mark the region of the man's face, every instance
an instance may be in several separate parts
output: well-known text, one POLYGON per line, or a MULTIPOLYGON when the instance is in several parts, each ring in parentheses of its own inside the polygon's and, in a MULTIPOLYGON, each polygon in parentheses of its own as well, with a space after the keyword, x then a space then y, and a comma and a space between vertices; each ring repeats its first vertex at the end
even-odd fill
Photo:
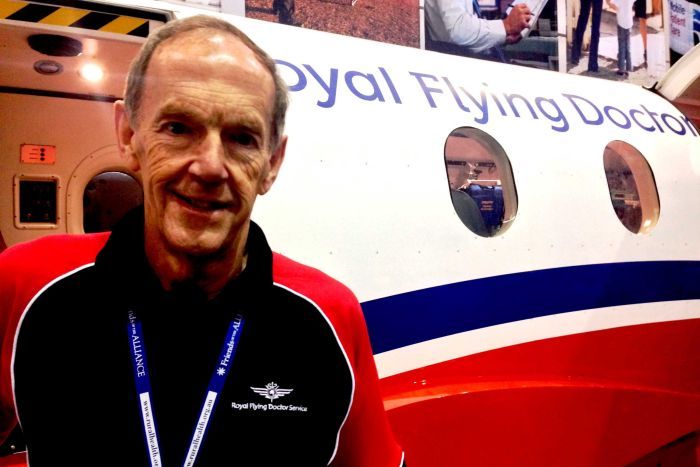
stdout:
POLYGON ((247 233, 249 218, 257 195, 266 193, 274 180, 283 157, 284 141, 277 150, 270 147, 274 86, 271 75, 245 45, 232 35, 212 30, 196 30, 165 41, 155 52, 149 65, 138 120, 125 128, 119 127, 119 107, 117 113, 120 140, 134 170, 140 173, 143 182, 146 222, 146 239, 149 246, 189 255, 215 255, 232 251, 239 233, 247 233))

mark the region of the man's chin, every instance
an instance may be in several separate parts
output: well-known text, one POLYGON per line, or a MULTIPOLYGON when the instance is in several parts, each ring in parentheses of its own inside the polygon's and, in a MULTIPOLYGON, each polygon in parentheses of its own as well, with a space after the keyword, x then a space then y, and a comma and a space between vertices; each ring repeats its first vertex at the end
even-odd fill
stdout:
POLYGON ((180 234, 178 235, 168 235, 168 246, 171 251, 188 256, 201 257, 214 256, 221 253, 225 250, 224 239, 216 238, 216 236, 193 236, 180 234))

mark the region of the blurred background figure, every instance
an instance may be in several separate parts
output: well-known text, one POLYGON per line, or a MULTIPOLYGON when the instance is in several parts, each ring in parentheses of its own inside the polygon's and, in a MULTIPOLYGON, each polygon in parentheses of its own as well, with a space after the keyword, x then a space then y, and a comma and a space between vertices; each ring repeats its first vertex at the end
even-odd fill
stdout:
POLYGON ((273 10, 277 13, 279 18, 279 22, 284 24, 291 25, 296 25, 294 16, 295 8, 295 0, 273 0, 273 10))
POLYGON ((647 4, 646 0, 635 0, 634 3, 634 16, 639 19, 639 30, 642 38, 644 53, 644 66, 647 67, 647 36, 648 32, 647 23, 647 4))
POLYGON ((616 13, 617 23, 618 53, 618 69, 617 74, 626 77, 633 68, 631 58, 631 31, 633 24, 633 0, 606 0, 606 4, 616 13))
POLYGON ((459 55, 470 56, 503 60, 503 55, 500 47, 506 44, 513 44, 519 42, 522 37, 521 32, 528 27, 531 16, 531 12, 527 5, 522 3, 513 6, 510 11, 504 19, 487 20, 482 18, 477 0, 426 0, 425 5, 426 33, 426 49, 459 55))
POLYGON ((571 62, 574 66, 578 64, 581 56, 583 38, 587 25, 590 13, 592 8, 591 42, 590 43, 589 52, 588 71, 593 72, 598 72, 598 48, 600 37, 600 30, 603 0, 581 0, 581 8, 577 23, 572 46, 571 57, 571 62))

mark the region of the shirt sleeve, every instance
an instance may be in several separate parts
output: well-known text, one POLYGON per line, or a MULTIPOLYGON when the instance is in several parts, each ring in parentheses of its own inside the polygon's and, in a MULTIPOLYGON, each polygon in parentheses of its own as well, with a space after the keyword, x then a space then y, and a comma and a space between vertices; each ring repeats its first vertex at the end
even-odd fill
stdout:
POLYGON ((0 257, 0 445, 4 442, 17 424, 15 413, 11 381, 11 364, 15 330, 20 312, 20 307, 15 298, 15 284, 13 277, 14 264, 8 254, 4 253, 0 257))
POLYGON ((12 362, 17 326, 27 305, 43 286, 62 274, 93 260, 108 238, 108 233, 85 235, 53 235, 13 246, 0 253, 0 444, 2 444, 17 424, 12 383, 12 362))
POLYGON ((404 460, 404 454, 391 429, 381 396, 378 377, 367 329, 359 302, 351 290, 339 282, 314 269, 301 265, 275 252, 273 262, 274 281, 301 293, 312 300, 322 311, 329 321, 347 359, 352 376, 352 389, 350 405, 346 410, 347 414, 340 428, 337 444, 330 465, 337 467, 400 467, 404 460))
POLYGON ((381 397, 377 372, 365 324, 359 303, 355 303, 355 311, 349 315, 353 317, 352 328, 352 341, 348 350, 348 356, 352 362, 355 381, 355 389, 351 408, 346 421, 341 430, 337 454, 332 464, 333 466, 356 467, 370 466, 385 467, 400 467, 404 461, 404 453, 396 441, 388 421, 381 397))
POLYGON ((478 18, 473 9, 472 0, 426 0, 425 8, 426 14, 426 24, 430 34, 434 40, 451 43, 467 47, 474 52, 482 52, 495 46, 505 44, 506 38, 505 27, 502 20, 489 20, 478 18))

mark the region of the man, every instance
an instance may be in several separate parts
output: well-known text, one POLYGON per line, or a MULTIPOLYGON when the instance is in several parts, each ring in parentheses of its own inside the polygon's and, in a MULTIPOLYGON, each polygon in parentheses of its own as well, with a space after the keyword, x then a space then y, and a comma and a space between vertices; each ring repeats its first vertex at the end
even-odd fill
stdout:
POLYGON ((528 27, 531 13, 526 4, 522 3, 513 6, 509 14, 502 20, 488 20, 480 18, 477 0, 426 0, 425 5, 426 29, 426 49, 462 55, 473 56, 490 53, 495 48, 508 44, 514 44, 521 40, 521 32, 528 27))
POLYGON ((281 168, 287 140, 283 133, 287 94, 270 57, 230 24, 210 17, 199 16, 166 24, 147 41, 129 72, 125 101, 114 104, 118 146, 131 170, 141 178, 144 191, 144 209, 128 214, 109 236, 57 236, 11 248, 0 257, 0 308, 24 306, 16 297, 34 280, 29 268, 11 273, 6 269, 52 252, 55 278, 30 300, 17 327, 12 371, 15 403, 32 467, 52 465, 110 465, 127 466, 314 465, 400 466, 403 456, 390 431, 379 395, 377 377, 359 305, 349 289, 319 272, 271 252, 260 228, 249 220, 255 199, 269 190, 281 168))

